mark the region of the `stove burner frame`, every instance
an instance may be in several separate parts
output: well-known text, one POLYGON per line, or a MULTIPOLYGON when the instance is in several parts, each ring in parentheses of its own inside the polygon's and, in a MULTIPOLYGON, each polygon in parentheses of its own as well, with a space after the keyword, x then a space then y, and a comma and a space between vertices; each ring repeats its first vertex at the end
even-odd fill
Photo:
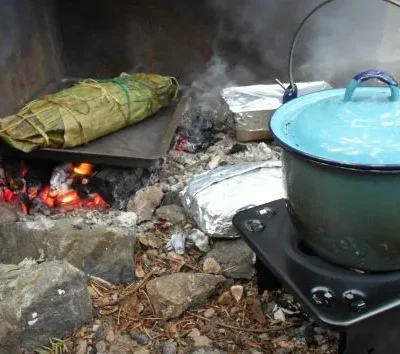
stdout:
POLYGON ((339 354, 394 354, 400 351, 400 272, 393 272, 374 274, 361 274, 331 263, 301 249, 300 239, 288 213, 286 199, 281 199, 239 212, 233 217, 233 224, 256 255, 256 267, 259 292, 266 290, 277 290, 284 287, 291 291, 307 312, 323 326, 340 333, 339 354))

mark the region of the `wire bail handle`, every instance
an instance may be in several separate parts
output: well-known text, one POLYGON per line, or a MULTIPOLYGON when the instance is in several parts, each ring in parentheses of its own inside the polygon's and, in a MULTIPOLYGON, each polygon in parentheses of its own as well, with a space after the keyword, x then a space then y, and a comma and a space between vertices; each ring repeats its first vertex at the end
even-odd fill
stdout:
MULTIPOLYGON (((298 90, 297 86, 294 82, 293 75, 293 56, 295 47, 299 36, 304 26, 313 15, 322 8, 327 5, 338 0, 327 0, 317 6, 303 19, 295 33, 295 34, 291 43, 289 54, 289 61, 288 65, 289 79, 290 84, 285 90, 283 97, 283 103, 288 102, 298 97, 298 90)), ((400 9, 400 4, 392 0, 382 0, 382 1, 393 5, 400 9)))

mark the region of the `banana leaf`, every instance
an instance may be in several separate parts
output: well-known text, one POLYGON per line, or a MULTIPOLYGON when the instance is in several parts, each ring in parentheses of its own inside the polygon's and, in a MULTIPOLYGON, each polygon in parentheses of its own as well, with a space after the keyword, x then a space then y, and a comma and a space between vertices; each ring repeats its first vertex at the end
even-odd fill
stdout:
POLYGON ((154 114, 162 108, 170 104, 177 96, 179 88, 177 80, 171 77, 152 74, 142 74, 123 74, 116 78, 108 80, 96 80, 90 79, 84 80, 69 88, 33 101, 29 103, 16 114, 0 119, 0 139, 15 148, 24 152, 28 152, 40 148, 72 148, 117 131, 127 126, 138 123, 154 114))

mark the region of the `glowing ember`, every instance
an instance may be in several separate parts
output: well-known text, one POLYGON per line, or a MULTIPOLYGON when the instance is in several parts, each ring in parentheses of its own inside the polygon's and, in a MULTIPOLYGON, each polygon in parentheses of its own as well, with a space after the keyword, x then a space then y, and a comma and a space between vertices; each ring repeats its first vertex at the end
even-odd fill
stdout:
POLYGON ((107 205, 107 204, 100 195, 96 193, 92 199, 92 200, 87 203, 86 206, 93 206, 106 207, 107 205))
POLYGON ((21 211, 25 214, 32 212, 42 212, 49 215, 51 208, 58 212, 84 207, 107 207, 108 205, 100 195, 92 190, 90 183, 90 177, 94 171, 94 166, 87 163, 82 163, 75 166, 71 164, 65 164, 58 166, 52 171, 52 176, 48 175, 44 180, 36 177, 37 169, 33 174, 25 163, 21 162, 20 170, 17 162, 16 167, 16 177, 11 173, 2 177, 0 185, 0 200, 7 202, 16 202, 21 204, 21 211))
POLYGON ((3 199, 7 202, 11 202, 15 200, 16 200, 16 196, 10 189, 6 188, 3 191, 3 199))
POLYGON ((92 164, 86 163, 82 163, 77 166, 73 168, 73 172, 79 175, 90 175, 93 171, 94 166, 92 164))
POLYGON ((78 205, 80 201, 80 199, 76 191, 71 191, 67 193, 62 195, 57 198, 57 204, 60 205, 64 204, 68 204, 75 201, 78 205))

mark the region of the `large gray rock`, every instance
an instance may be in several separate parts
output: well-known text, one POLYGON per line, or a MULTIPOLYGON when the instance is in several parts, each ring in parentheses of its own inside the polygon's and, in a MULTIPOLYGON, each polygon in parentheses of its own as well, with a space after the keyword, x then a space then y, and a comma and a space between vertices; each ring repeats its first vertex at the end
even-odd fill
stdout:
POLYGON ((10 224, 0 225, 0 263, 6 263, 17 264, 26 258, 54 260, 66 260, 87 274, 103 278, 108 281, 117 283, 134 280, 134 250, 135 238, 134 229, 80 224, 75 223, 73 219, 52 220, 47 219, 35 222, 19 222, 10 224))
POLYGON ((205 303, 210 296, 216 294, 226 281, 225 277, 218 275, 214 275, 198 273, 176 273, 151 280, 146 286, 147 292, 157 314, 166 318, 172 318, 180 316, 183 312, 192 307, 205 303))
POLYGON ((207 259, 212 258, 220 264, 225 271, 223 273, 226 277, 236 279, 252 279, 255 273, 254 263, 255 265, 255 256, 251 249, 247 245, 244 240, 240 238, 241 239, 216 240, 210 252, 204 257, 203 262, 207 259))
POLYGON ((91 302, 87 287, 87 280, 85 274, 66 262, 62 261, 53 261, 35 265, 18 266, 14 265, 0 265, 0 354, 17 354, 25 352, 32 352, 39 347, 48 344, 50 338, 63 338, 91 320, 92 312, 91 302))

